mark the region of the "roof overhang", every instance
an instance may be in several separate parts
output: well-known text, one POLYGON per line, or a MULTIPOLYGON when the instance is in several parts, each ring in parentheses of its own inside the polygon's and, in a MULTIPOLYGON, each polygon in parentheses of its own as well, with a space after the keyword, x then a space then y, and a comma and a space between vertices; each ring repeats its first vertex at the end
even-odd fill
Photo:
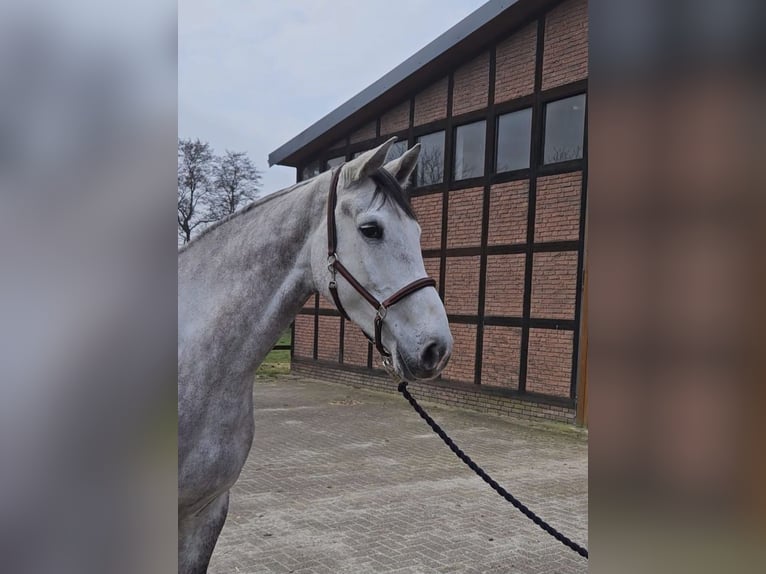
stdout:
POLYGON ((491 0, 478 9, 375 82, 268 155, 269 166, 282 165, 296 167, 308 158, 333 144, 352 130, 375 118, 446 74, 454 66, 454 62, 470 57, 501 36, 508 34, 509 30, 520 26, 560 0, 491 0))

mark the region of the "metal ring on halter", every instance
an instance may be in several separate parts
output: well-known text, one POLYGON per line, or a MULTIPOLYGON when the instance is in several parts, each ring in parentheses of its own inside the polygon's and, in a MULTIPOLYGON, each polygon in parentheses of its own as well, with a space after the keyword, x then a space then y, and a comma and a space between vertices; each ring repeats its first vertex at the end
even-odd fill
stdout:
POLYGON ((394 380, 397 383, 402 380, 396 372, 394 368, 392 357, 389 355, 387 356, 382 356, 382 363, 386 371, 394 380))
POLYGON ((331 273, 335 274, 335 270, 334 266, 336 261, 337 261, 337 254, 334 253, 328 256, 327 265, 328 269, 331 273))
POLYGON ((386 316, 387 312, 387 308, 385 306, 381 305, 380 306, 377 310, 377 316, 382 320, 384 320, 386 316))

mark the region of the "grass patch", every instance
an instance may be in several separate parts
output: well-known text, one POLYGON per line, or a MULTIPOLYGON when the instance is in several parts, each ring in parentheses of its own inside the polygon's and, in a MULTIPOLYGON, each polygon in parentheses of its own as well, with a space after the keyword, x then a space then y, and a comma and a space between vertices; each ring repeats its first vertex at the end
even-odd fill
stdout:
MULTIPOLYGON (((282 334, 276 344, 277 345, 290 345, 291 343, 291 330, 289 329, 282 334)), ((289 351, 287 351, 288 355, 289 358, 289 351)))
MULTIPOLYGON (((286 374, 290 372, 290 350, 272 350, 266 357, 258 369, 257 374, 266 376, 270 376, 282 374, 286 374)), ((276 345, 291 345, 291 330, 287 329, 280 337, 276 345)))

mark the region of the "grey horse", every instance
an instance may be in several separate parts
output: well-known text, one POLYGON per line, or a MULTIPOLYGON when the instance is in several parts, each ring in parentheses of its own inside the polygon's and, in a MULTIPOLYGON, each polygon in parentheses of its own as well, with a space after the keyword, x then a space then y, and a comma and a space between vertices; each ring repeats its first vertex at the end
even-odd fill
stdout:
MULTIPOLYGON (((332 173, 326 172, 252 204, 206 230, 178 252, 178 505, 179 573, 204 573, 227 515, 229 491, 238 478, 250 450, 254 435, 253 386, 256 369, 310 296, 317 291, 331 301, 328 286, 332 277, 328 266, 326 213, 332 173)), ((370 177, 382 167, 403 186, 418 163, 419 145, 384 166, 385 158, 394 138, 343 165, 337 180, 337 205, 335 210, 338 258, 368 292, 381 301, 408 283, 426 275, 419 243, 420 229, 401 190, 378 185, 370 177)), ((453 344, 446 313, 436 290, 431 287, 418 290, 389 309, 381 334, 382 344, 390 351, 393 371, 406 380, 435 378, 447 363, 453 344)), ((377 312, 347 281, 337 278, 337 293, 350 319, 370 335, 377 312)))

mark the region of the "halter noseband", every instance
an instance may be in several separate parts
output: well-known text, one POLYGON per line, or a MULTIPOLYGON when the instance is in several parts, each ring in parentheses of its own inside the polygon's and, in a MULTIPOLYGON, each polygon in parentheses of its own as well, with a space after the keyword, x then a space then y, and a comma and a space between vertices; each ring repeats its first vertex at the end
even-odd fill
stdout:
MULTIPOLYGON (((340 165, 333 174, 328 201, 327 218, 328 240, 328 269, 331 274, 329 289, 336 307, 341 314, 346 320, 350 320, 340 300, 337 289, 336 272, 340 274, 368 303, 376 309, 374 341, 363 331, 366 337, 372 341, 378 351, 385 359, 391 356, 390 352, 383 347, 381 335, 383 323, 387 313, 387 309, 407 296, 423 288, 436 286, 436 281, 428 276, 414 281, 404 286, 382 302, 378 301, 365 287, 360 284, 339 260, 336 253, 337 237, 335 221, 335 211, 337 200, 337 187, 341 170, 344 165, 340 165)), ((386 185, 400 187, 398 182, 386 169, 380 168, 371 177, 376 184, 382 186, 386 185)))

